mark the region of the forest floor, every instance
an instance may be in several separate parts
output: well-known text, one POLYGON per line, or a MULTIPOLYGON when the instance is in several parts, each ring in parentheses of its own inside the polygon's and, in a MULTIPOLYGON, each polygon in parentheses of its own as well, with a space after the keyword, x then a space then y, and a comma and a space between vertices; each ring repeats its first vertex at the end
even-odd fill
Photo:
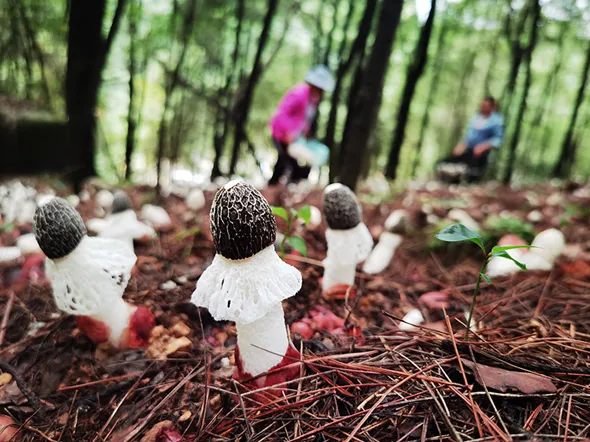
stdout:
MULTIPOLYGON (((309 252, 307 258, 295 257, 304 279, 300 293, 284 302, 286 320, 289 325, 307 316, 312 309, 322 305, 350 324, 337 334, 318 329, 312 340, 303 342, 295 334, 293 343, 304 352, 301 375, 275 402, 258 404, 247 394, 239 396, 237 386, 231 379, 236 328, 229 323, 219 323, 189 302, 197 280, 214 256, 208 213, 213 193, 207 192, 207 208, 192 216, 182 199, 173 195, 160 201, 173 219, 173 227, 150 245, 136 246, 138 261, 124 297, 135 304, 145 304, 157 316, 157 335, 149 349, 114 353, 98 348, 76 330, 74 318, 57 312, 47 280, 39 279, 18 290, 0 355, 1 362, 17 369, 15 375, 0 374, 0 408, 26 427, 24 441, 140 441, 147 442, 267 440, 337 441, 532 440, 590 440, 590 241, 588 192, 544 186, 514 190, 489 185, 465 188, 444 187, 407 191, 382 203, 364 202, 364 219, 376 240, 390 211, 403 207, 415 212, 426 204, 442 219, 451 207, 463 207, 478 223, 495 214, 497 219, 485 230, 490 246, 504 233, 521 233, 530 241, 534 233, 551 226, 562 229, 569 245, 552 272, 522 272, 484 284, 476 305, 477 332, 467 342, 463 338, 465 316, 482 260, 474 244, 446 245, 432 240, 438 226, 421 229, 405 238, 388 269, 375 277, 358 272, 356 299, 343 300, 323 299, 319 282, 326 250, 323 226, 303 232, 309 252), (405 333, 398 328, 400 318, 413 308, 421 308, 427 320, 425 326, 405 333), (429 309, 417 302, 420 294, 439 290, 450 296, 447 310, 429 309), (539 208, 544 220, 534 225, 526 222, 527 213, 539 208)), ((311 204, 321 208, 321 190, 302 195, 268 189, 263 192, 271 204, 286 207, 311 204)), ((136 208, 154 195, 147 187, 129 189, 136 208)), ((95 216, 95 202, 82 202, 79 209, 85 219, 95 216)), ((0 312, 4 312, 11 289, 1 291, 0 312)), ((4 232, 1 239, 8 246, 13 238, 4 232)))

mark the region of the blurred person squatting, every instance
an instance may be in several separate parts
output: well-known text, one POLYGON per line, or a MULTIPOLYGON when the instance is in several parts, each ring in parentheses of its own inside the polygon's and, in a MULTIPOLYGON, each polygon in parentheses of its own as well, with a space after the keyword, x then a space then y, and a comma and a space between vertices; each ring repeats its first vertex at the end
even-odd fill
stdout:
POLYGON ((499 149, 503 142, 504 136, 504 120, 498 111, 498 103, 494 97, 490 96, 483 99, 479 110, 471 119, 467 128, 466 134, 453 150, 452 156, 439 162, 437 168, 444 164, 452 163, 456 164, 458 163, 466 165, 467 171, 467 181, 477 181, 483 176, 487 167, 490 154, 493 149, 499 149))
POLYGON ((298 84, 291 88, 282 98, 270 122, 273 144, 277 150, 278 156, 273 175, 269 181, 269 185, 277 185, 282 176, 287 176, 288 182, 296 183, 303 179, 308 178, 311 168, 307 165, 300 165, 296 159, 289 155, 288 150, 289 145, 293 143, 302 136, 308 138, 310 130, 316 117, 318 107, 324 92, 332 93, 334 86, 334 77, 326 66, 316 65, 307 72, 303 83, 298 84))

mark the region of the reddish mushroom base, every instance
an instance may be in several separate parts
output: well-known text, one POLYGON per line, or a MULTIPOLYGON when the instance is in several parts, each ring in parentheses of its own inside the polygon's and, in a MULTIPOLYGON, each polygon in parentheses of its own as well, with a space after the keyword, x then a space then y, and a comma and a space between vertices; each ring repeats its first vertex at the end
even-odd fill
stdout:
MULTIPOLYGON (((144 348, 148 345, 151 332, 155 325, 155 319, 151 311, 144 306, 138 306, 130 318, 128 328, 123 332, 118 347, 119 349, 134 348, 144 348)), ((88 316, 76 316, 77 327, 96 344, 101 344, 109 341, 110 332, 110 328, 106 323, 94 319, 88 316)))
POLYGON ((356 289, 354 285, 352 286, 348 284, 335 284, 330 287, 322 292, 323 298, 329 301, 338 300, 344 300, 348 297, 349 300, 353 300, 356 296, 356 289))
POLYGON ((264 403, 269 402, 281 395, 286 386, 284 383, 298 378, 300 371, 300 365, 295 363, 301 359, 301 354, 290 344, 287 349, 287 351, 280 363, 273 367, 265 374, 252 379, 254 377, 249 373, 245 372, 238 345, 236 347, 235 352, 236 370, 232 378, 240 383, 248 390, 256 390, 281 384, 279 387, 251 395, 249 397, 259 402, 264 403))

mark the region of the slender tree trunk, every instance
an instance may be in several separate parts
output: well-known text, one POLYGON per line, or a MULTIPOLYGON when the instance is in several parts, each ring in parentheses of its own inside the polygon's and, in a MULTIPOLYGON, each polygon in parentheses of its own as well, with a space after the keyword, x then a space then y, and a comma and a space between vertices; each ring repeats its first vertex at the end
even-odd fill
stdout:
POLYGON ((185 14, 182 28, 181 37, 183 44, 176 66, 169 79, 167 77, 167 86, 165 90, 165 96, 163 110, 158 131, 157 158, 156 173, 157 171, 157 183, 156 187, 159 192, 160 187, 161 173, 161 166, 165 152, 166 138, 167 115, 172 95, 175 89, 178 84, 180 72, 186 55, 190 40, 190 36, 192 32, 195 19, 196 5, 196 0, 189 0, 187 13, 185 14))
MULTIPOLYGON (((371 29, 371 25, 376 8, 377 0, 367 0, 365 8, 359 26, 357 35, 346 58, 343 57, 346 40, 343 39, 339 51, 340 56, 339 65, 337 69, 335 87, 331 97, 331 106, 323 143, 330 147, 330 181, 333 181, 338 174, 339 162, 339 150, 335 139, 335 135, 338 117, 338 110, 344 78, 350 68, 356 60, 362 58, 371 29)), ((353 5, 357 3, 351 0, 347 22, 354 13, 353 5)), ((349 28, 347 23, 345 29, 349 28)))
POLYGON ((420 127, 420 130, 410 176, 416 176, 417 170, 420 164, 421 152, 422 146, 424 142, 425 135, 430 123, 430 116, 431 108, 434 102, 436 93, 438 89, 438 85, 440 78, 440 74, 443 68, 444 57, 445 53, 445 38, 449 21, 443 17, 442 25, 438 37, 436 54, 432 69, 433 73, 428 94, 427 96, 425 108, 420 127))
POLYGON ((571 171, 571 167, 575 159, 577 143, 572 142, 580 107, 584 99, 588 78, 590 71, 590 42, 588 45, 584 67, 580 79, 580 83, 574 104, 568 128, 565 134, 560 153, 559 159, 554 169, 554 175, 563 178, 567 178, 571 171))
POLYGON ((341 181, 353 189, 356 188, 362 165, 362 159, 366 152, 373 129, 377 120, 382 98, 382 91, 397 28, 399 24, 403 5, 402 1, 393 0, 383 2, 380 13, 375 39, 362 80, 359 84, 358 93, 354 100, 354 106, 350 108, 348 116, 349 122, 349 137, 343 140, 343 145, 348 153, 343 165, 341 181))
MULTIPOLYGON (((535 147, 537 153, 536 158, 539 163, 544 156, 548 143, 544 142, 539 147, 535 144, 538 139, 538 129, 544 126, 542 124, 545 117, 547 109, 550 107, 557 88, 557 77, 561 69, 564 57, 564 45, 566 32, 569 26, 568 22, 563 22, 558 36, 555 56, 553 66, 542 89, 543 92, 540 98, 540 102, 536 106, 536 111, 525 140, 525 146, 522 150, 521 156, 528 156, 532 157, 531 148, 535 147)), ((540 139, 547 140, 546 135, 540 139)), ((543 132, 549 128, 545 127, 543 132)), ((532 165, 532 160, 529 165, 532 165)))
POLYGON ((24 1, 20 1, 18 2, 24 30, 29 39, 31 48, 37 59, 38 60, 41 77, 41 81, 43 93, 46 104, 50 107, 52 107, 52 101, 45 69, 45 57, 38 43, 36 34, 28 17, 24 1))
POLYGON ((137 72, 136 65, 136 49, 135 49, 137 34, 137 19, 136 15, 139 9, 133 0, 128 14, 129 34, 130 41, 129 50, 129 97, 128 120, 128 127, 126 140, 125 159, 125 180, 130 181, 132 174, 132 167, 131 163, 132 157, 135 147, 135 134, 137 125, 136 118, 135 91, 134 80, 137 72))
POLYGON ((511 55, 509 75, 505 86, 501 96, 500 103, 504 110, 504 116, 507 126, 510 119, 510 111, 519 72, 521 64, 525 55, 526 49, 521 42, 521 37, 523 34, 528 16, 531 11, 530 5, 524 5, 520 19, 516 25, 515 31, 513 33, 510 25, 511 21, 509 21, 506 27, 507 37, 510 44, 510 51, 511 55))
POLYGON ((503 179, 503 184, 509 184, 511 180, 514 169, 514 164, 516 156, 516 151, 519 143, 520 133, 522 127, 522 123, 526 112, 528 95, 532 79, 531 65, 533 53, 537 42, 538 29, 541 12, 541 7, 538 0, 532 0, 531 8, 532 16, 529 41, 528 45, 524 53, 524 60, 526 64, 525 69, 525 79, 521 98, 516 119, 516 124, 509 148, 506 169, 503 179))
MULTIPOLYGON (((498 51, 499 43, 501 39, 503 31, 504 30, 500 29, 496 38, 494 38, 490 52, 491 56, 490 61, 483 84, 483 95, 488 96, 492 95, 490 85, 492 80, 494 68, 495 68, 498 55, 498 51)), ((508 13, 505 18, 505 27, 509 27, 509 21, 510 17, 508 13)), ((502 15, 503 8, 501 5, 498 17, 500 19, 502 15)), ((507 0, 508 5, 509 9, 512 0, 507 0)))
POLYGON ((95 109, 97 104, 102 71, 108 52, 116 34, 124 8, 127 0, 119 0, 107 38, 103 38, 102 31, 106 0, 71 0, 69 10, 68 54, 66 81, 66 106, 68 117, 69 142, 75 147, 71 150, 77 154, 72 163, 77 166, 71 177, 77 191, 83 179, 96 175, 94 163, 96 147, 95 133, 96 127, 95 109))
POLYGON ((235 76, 238 72, 238 64, 240 52, 240 44, 243 24, 245 11, 245 0, 237 0, 236 9, 236 16, 237 24, 235 32, 235 40, 234 49, 232 55, 232 62, 226 78, 225 84, 220 94, 223 101, 223 106, 218 106, 216 110, 214 137, 213 146, 214 144, 214 158, 211 176, 211 180, 221 176, 220 164, 226 142, 230 121, 230 109, 231 105, 230 100, 232 86, 235 80, 235 76))
POLYGON ((411 104, 418 82, 424 71, 427 62, 429 45, 436 12, 436 0, 432 0, 429 15, 420 32, 420 36, 414 52, 414 56, 412 61, 408 67, 402 97, 397 114, 397 120, 394 132, 385 173, 386 177, 391 179, 395 179, 399 161, 399 157, 405 137, 405 131, 411 108, 411 104))
POLYGON ((242 143, 246 138, 246 133, 245 129, 255 90, 263 72, 262 65, 262 57, 268 42, 273 20, 276 14, 278 4, 278 0, 268 0, 267 12, 264 18, 263 27, 259 38, 258 47, 255 57, 251 73, 245 86, 245 90, 241 93, 235 108, 234 119, 234 136, 232 154, 230 163, 229 176, 234 175, 240 151, 240 147, 242 143))

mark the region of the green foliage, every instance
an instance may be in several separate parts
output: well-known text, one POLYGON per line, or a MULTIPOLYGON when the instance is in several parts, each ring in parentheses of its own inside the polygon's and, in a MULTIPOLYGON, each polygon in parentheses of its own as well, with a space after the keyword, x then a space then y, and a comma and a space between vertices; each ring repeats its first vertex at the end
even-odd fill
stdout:
POLYGON ((467 326, 464 339, 468 338, 475 305, 479 292, 482 279, 491 284, 492 280, 485 272, 488 264, 491 259, 495 257, 511 260, 522 270, 526 270, 526 265, 513 258, 507 251, 515 249, 530 248, 533 246, 496 246, 488 253, 485 248, 482 236, 461 224, 454 224, 445 228, 434 236, 441 241, 454 243, 457 242, 469 241, 477 245, 482 250, 484 257, 477 279, 467 320, 467 326))
POLYGON ((284 235, 280 245, 280 253, 283 259, 285 258, 285 244, 289 244, 292 248, 298 252, 303 256, 307 256, 307 248, 304 239, 300 236, 293 233, 294 229, 295 221, 299 220, 303 222, 304 225, 308 225, 311 218, 311 211, 310 206, 305 205, 297 210, 291 208, 289 212, 285 208, 274 206, 271 207, 273 213, 285 221, 286 226, 284 235))
POLYGON ((16 224, 14 223, 2 223, 4 224, 0 224, 0 232, 3 233, 11 233, 16 228, 16 224))
POLYGON ((535 227, 530 223, 517 217, 507 217, 491 216, 486 221, 486 227, 487 229, 484 235, 485 242, 487 242, 501 237, 506 234, 514 234, 519 236, 529 243, 534 239, 535 233, 535 227))

